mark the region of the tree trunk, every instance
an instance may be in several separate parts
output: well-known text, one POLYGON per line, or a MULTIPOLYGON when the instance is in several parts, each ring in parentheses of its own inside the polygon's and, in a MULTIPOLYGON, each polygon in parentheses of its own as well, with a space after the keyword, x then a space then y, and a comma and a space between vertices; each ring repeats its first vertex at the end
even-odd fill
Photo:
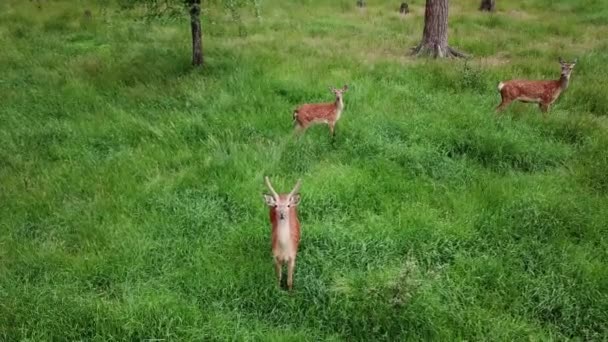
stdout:
POLYGON ((199 66, 203 64, 202 37, 202 32, 200 18, 200 6, 201 0, 189 0, 189 9, 191 21, 192 43, 192 64, 195 66, 199 66))
POLYGON ((452 48, 448 45, 448 0, 426 0, 425 21, 422 41, 418 46, 414 48, 414 54, 421 55, 432 56, 436 58, 453 57, 467 57, 464 53, 458 51, 452 48))
POLYGON ((486 11, 493 12, 495 9, 495 0, 482 0, 481 3, 479 10, 482 11, 486 11))

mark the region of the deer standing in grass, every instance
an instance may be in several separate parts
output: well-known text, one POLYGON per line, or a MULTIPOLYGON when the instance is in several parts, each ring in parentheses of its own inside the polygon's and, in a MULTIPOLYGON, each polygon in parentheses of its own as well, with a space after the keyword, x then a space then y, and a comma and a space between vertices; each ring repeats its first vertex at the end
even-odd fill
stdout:
POLYGON ((517 100, 523 102, 538 103, 542 112, 546 115, 550 107, 557 99, 561 93, 567 89, 572 71, 577 61, 576 59, 571 63, 567 63, 560 56, 559 61, 561 68, 561 76, 559 80, 545 80, 541 81, 523 80, 512 80, 499 83, 498 88, 501 95, 502 101, 496 109, 497 112, 504 110, 511 102, 517 100))
POLYGON ((335 138, 335 126, 340 117, 344 107, 343 93, 348 90, 348 86, 344 85, 343 89, 338 89, 331 87, 329 89, 336 97, 335 102, 331 103, 308 104, 304 104, 300 106, 294 111, 293 116, 296 132, 299 133, 305 131, 310 125, 320 123, 328 124, 331 136, 335 138))
POLYGON ((300 201, 300 196, 298 192, 302 182, 299 179, 291 192, 287 194, 278 194, 272 186, 268 177, 265 177, 265 182, 271 194, 264 194, 266 204, 270 207, 269 214, 272 227, 272 250, 275 266, 275 270, 279 287, 281 286, 282 272, 282 266, 287 264, 287 286, 290 291, 293 287, 293 276, 297 252, 300 239, 300 224, 297 215, 297 207, 300 201))

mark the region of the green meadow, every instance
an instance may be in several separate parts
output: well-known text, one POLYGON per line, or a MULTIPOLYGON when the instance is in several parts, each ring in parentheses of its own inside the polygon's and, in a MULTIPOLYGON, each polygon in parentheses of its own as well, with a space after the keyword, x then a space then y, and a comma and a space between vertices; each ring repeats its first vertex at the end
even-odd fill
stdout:
POLYGON ((252 8, 241 8, 238 21, 217 2, 205 3, 202 21, 205 67, 192 68, 188 16, 149 18, 139 8, 125 9, 113 1, 1 0, 0 5, 0 341, 226 341, 384 341, 439 340, 545 341, 550 340, 600 341, 608 339, 608 2, 604 0, 498 0, 496 14, 478 12, 479 0, 450 1, 450 45, 474 56, 468 60, 414 59, 407 54, 423 35, 424 0, 412 0, 408 16, 398 15, 400 1, 368 0, 366 10, 357 9, 355 0, 262 0, 258 18, 252 8), (299 177, 302 181, 299 215, 303 228, 293 292, 277 288, 270 249, 270 227, 263 176, 269 175, 278 191, 289 191, 299 177), (514 103, 499 117, 493 111, 500 101, 497 82, 514 78, 558 79, 560 57, 578 61, 568 88, 544 120, 536 104, 514 103), (298 104, 334 100, 327 87, 350 85, 333 143, 326 126, 314 126, 298 139, 292 133, 292 111, 298 104))

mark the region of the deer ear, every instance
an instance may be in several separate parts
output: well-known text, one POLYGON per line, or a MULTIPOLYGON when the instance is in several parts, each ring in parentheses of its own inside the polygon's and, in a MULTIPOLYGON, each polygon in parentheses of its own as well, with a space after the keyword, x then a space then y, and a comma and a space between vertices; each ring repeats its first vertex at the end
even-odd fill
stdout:
POLYGON ((575 59, 572 64, 573 64, 573 67, 575 63, 576 64, 578 60, 578 58, 575 58, 575 59))
POLYGON ((348 86, 349 85, 344 85, 343 90, 343 91, 347 91, 349 89, 348 86))
POLYGON ((300 202, 301 198, 300 194, 293 194, 290 199, 290 203, 295 206, 297 206, 300 202))
POLYGON ((264 194, 263 194, 265 202, 267 205, 272 207, 276 205, 276 201, 274 197, 272 195, 264 194))
POLYGON ((560 56, 559 59, 559 63, 563 64, 564 62, 563 58, 560 56))

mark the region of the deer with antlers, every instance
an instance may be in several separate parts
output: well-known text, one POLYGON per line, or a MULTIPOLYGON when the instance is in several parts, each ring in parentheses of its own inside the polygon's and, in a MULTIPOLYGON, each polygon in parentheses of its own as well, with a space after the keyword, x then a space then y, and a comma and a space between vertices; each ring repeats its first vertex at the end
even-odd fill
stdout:
POLYGON ((560 56, 559 61, 561 68, 561 77, 557 80, 545 80, 541 81, 525 80, 512 80, 499 83, 498 88, 501 95, 502 101, 496 109, 497 112, 501 112, 512 102, 516 100, 524 102, 538 103, 541 110, 546 115, 551 105, 555 102, 562 92, 567 89, 572 71, 577 62, 576 58, 573 63, 567 63, 560 56))
POLYGON ((287 264, 287 286, 290 291, 293 287, 293 275, 295 267, 295 263, 300 239, 300 224, 297 215, 297 207, 300 201, 300 196, 298 192, 301 185, 301 180, 298 180, 291 192, 287 194, 278 194, 274 189, 268 177, 265 177, 265 182, 271 194, 264 194, 265 202, 270 208, 269 213, 272 229, 271 236, 272 246, 272 250, 275 266, 275 270, 279 286, 281 286, 282 272, 282 266, 287 264))
POLYGON ((293 116, 294 124, 296 132, 300 133, 306 130, 310 125, 320 123, 328 124, 331 136, 335 138, 335 126, 340 117, 344 107, 343 94, 348 90, 348 86, 344 85, 340 90, 332 87, 329 88, 336 98, 333 103, 304 104, 300 106, 294 111, 293 116))

